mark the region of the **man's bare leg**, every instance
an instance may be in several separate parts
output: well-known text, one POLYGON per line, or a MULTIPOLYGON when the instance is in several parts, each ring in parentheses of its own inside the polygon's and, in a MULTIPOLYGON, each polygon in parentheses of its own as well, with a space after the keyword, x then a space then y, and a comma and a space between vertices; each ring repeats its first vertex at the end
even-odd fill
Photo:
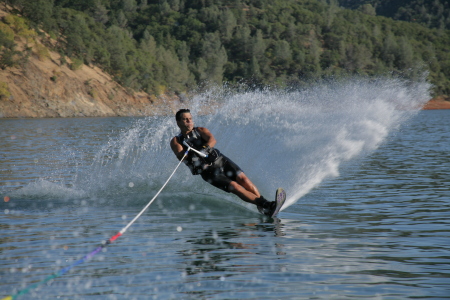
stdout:
POLYGON ((254 193, 250 192, 244 188, 244 187, 235 181, 232 181, 229 186, 228 188, 230 192, 236 195, 240 198, 246 202, 256 205, 257 205, 255 200, 258 198, 254 193))
POLYGON ((238 174, 236 180, 238 184, 239 184, 243 187, 248 191, 252 193, 258 198, 261 196, 257 188, 256 187, 246 175, 242 172, 238 174))
POLYGON ((239 197, 244 201, 253 204, 257 206, 260 212, 266 215, 271 216, 273 212, 276 208, 276 201, 269 201, 262 197, 256 187, 248 178, 244 173, 241 173, 237 176, 236 181, 232 181, 229 185, 228 190, 239 197))
POLYGON ((262 197, 256 187, 244 173, 241 173, 237 176, 236 181, 232 181, 229 186, 229 191, 239 197, 246 202, 256 205, 259 207, 263 207, 269 203, 267 200, 262 197))

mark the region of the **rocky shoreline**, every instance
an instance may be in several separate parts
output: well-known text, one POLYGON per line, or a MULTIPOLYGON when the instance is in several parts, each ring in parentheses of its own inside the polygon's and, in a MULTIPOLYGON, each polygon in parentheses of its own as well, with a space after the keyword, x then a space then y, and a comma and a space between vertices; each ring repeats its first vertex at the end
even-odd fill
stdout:
POLYGON ((429 110, 446 109, 450 109, 450 97, 446 96, 442 96, 431 99, 423 108, 425 110, 429 110))

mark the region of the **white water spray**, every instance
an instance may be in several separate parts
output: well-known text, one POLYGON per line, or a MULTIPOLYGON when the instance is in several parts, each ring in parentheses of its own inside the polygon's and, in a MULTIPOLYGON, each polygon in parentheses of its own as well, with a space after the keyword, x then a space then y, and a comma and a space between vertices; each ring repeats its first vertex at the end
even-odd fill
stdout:
MULTIPOLYGON (((194 117, 195 125, 206 127, 213 133, 218 141, 216 147, 240 166, 256 185, 267 199, 271 199, 277 187, 285 187, 288 197, 284 210, 326 179, 338 176, 341 165, 345 162, 372 152, 385 140, 391 131, 395 130, 410 117, 417 113, 429 96, 429 85, 424 82, 413 84, 397 79, 380 79, 376 80, 354 80, 343 83, 322 84, 300 91, 285 91, 275 90, 244 92, 231 92, 226 89, 214 89, 196 96, 179 108, 190 108, 194 117)), ((170 139, 179 132, 173 115, 165 117, 141 119, 130 129, 123 132, 117 139, 113 140, 97 155, 92 172, 91 188, 97 190, 121 184, 125 186, 132 182, 134 187, 142 186, 142 191, 149 193, 148 186, 157 189, 177 161, 169 146, 170 139)), ((179 193, 190 191, 215 195, 226 195, 203 181, 198 176, 192 177, 186 167, 181 169, 173 179, 178 183, 167 188, 170 192, 179 193)))

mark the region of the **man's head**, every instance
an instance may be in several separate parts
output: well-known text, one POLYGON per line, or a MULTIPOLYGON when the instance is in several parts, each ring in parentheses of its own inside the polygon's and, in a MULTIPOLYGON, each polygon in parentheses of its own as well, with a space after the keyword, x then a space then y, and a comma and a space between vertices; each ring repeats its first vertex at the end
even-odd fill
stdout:
POLYGON ((193 130, 194 126, 194 123, 192 119, 192 116, 189 109, 181 109, 176 113, 175 117, 177 122, 177 124, 180 129, 182 133, 188 133, 193 130))
POLYGON ((177 122, 181 120, 181 118, 182 114, 186 113, 190 113, 190 110, 188 109, 181 109, 179 110, 178 110, 175 116, 177 122))

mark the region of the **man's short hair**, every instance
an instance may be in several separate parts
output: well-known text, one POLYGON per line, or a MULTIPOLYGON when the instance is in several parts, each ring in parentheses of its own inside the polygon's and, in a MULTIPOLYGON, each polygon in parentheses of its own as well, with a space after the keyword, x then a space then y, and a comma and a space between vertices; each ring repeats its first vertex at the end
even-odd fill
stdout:
POLYGON ((184 113, 190 113, 190 110, 188 109, 182 109, 178 110, 175 116, 176 120, 176 121, 180 121, 181 119, 181 115, 184 113))

